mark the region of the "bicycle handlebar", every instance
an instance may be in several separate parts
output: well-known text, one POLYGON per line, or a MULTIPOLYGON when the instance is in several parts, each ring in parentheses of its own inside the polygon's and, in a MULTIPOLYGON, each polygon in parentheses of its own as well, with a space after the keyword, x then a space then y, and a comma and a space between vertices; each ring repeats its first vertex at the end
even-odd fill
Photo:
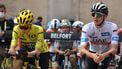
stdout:
POLYGON ((67 56, 74 53, 72 50, 68 49, 67 48, 64 52, 65 55, 67 56))

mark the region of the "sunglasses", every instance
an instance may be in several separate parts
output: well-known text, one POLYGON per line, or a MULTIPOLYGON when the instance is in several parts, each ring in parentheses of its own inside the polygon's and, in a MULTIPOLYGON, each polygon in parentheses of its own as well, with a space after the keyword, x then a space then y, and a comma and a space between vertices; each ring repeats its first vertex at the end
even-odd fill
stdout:
POLYGON ((72 28, 81 28, 79 26, 75 26, 72 28))
POLYGON ((97 13, 92 13, 91 16, 94 17, 99 17, 103 16, 103 13, 95 12, 97 13))
POLYGON ((19 26, 20 29, 27 30, 29 28, 24 26, 19 26))

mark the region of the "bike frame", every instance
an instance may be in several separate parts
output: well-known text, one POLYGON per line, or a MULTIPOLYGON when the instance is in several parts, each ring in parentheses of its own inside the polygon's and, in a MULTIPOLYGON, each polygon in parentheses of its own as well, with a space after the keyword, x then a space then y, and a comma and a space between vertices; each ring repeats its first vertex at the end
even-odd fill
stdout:
POLYGON ((71 64, 69 60, 67 59, 69 58, 67 54, 65 57, 64 65, 64 69, 71 69, 71 64))

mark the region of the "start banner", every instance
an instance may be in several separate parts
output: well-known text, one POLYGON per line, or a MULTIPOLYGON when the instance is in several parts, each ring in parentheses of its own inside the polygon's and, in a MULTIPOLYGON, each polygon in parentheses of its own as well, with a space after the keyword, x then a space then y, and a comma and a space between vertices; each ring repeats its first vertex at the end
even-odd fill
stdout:
POLYGON ((74 33, 54 33, 46 32, 44 36, 45 39, 49 39, 60 40, 79 40, 80 38, 80 34, 74 33))

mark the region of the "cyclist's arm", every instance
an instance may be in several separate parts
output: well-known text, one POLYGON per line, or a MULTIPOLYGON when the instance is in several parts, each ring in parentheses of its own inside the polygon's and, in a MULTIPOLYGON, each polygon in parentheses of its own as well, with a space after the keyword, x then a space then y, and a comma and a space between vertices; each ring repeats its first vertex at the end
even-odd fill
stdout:
POLYGON ((39 47, 35 47, 35 50, 34 51, 28 52, 28 56, 32 56, 36 55, 39 56, 41 54, 39 53, 43 53, 48 52, 48 46, 45 40, 44 42, 43 45, 44 43, 43 48, 39 47), (42 52, 40 51, 44 51, 42 52))
POLYGON ((75 53, 77 53, 78 49, 77 51, 77 48, 73 48, 72 51, 75 53))
POLYGON ((39 48, 36 48, 34 51, 28 52, 28 56, 40 55, 39 54, 41 53, 39 48))
MULTIPOLYGON (((13 29, 12 34, 12 38, 10 48, 15 48, 17 45, 17 39, 18 39, 20 34, 18 34, 18 29, 16 25, 13 29)), ((19 31, 19 33, 20 33, 20 32, 19 31)))
POLYGON ((40 55, 38 54, 48 52, 48 46, 45 40, 44 39, 44 33, 43 28, 40 28, 39 30, 38 37, 36 38, 38 38, 35 46, 35 50, 27 53, 30 55, 40 55))
POLYGON ((89 41, 89 35, 91 34, 90 31, 91 33, 90 26, 89 25, 85 25, 82 29, 81 37, 80 42, 80 55, 82 56, 86 55, 88 57, 93 58, 97 55, 96 54, 89 52, 89 44, 90 46, 89 41))
POLYGON ((89 48, 87 44, 85 45, 81 45, 80 50, 80 54, 81 56, 85 55, 91 58, 94 56, 90 55, 94 53, 89 52, 89 48))
POLYGON ((118 37, 118 33, 117 29, 118 31, 118 26, 115 24, 114 23, 111 27, 112 31, 110 32, 112 32, 111 41, 111 46, 109 50, 107 52, 103 53, 105 56, 105 57, 111 54, 115 55, 117 51, 118 42, 119 36, 118 37))
POLYGON ((55 53, 59 53, 61 51, 57 48, 59 48, 59 42, 56 40, 55 39, 54 45, 54 49, 55 53))
POLYGON ((54 49, 55 53, 57 53, 61 55, 63 55, 65 53, 59 49, 59 44, 60 44, 58 40, 55 40, 54 45, 54 49))
POLYGON ((115 24, 112 28, 112 32, 111 43, 110 47, 111 45, 111 47, 107 52, 103 53, 105 56, 105 57, 111 54, 115 55, 117 51, 118 41, 119 37, 117 31, 118 28, 115 24))
POLYGON ((17 42, 18 36, 17 27, 16 25, 13 29, 12 34, 12 38, 10 48, 9 53, 14 54, 15 54, 16 49, 15 49, 17 46, 17 42))
POLYGON ((73 43, 73 47, 72 51, 75 53, 79 52, 78 51, 78 46, 77 41, 74 41, 73 43))
POLYGON ((111 43, 111 47, 107 52, 103 53, 104 57, 106 57, 110 55, 115 55, 117 51, 117 50, 116 46, 118 45, 112 44, 111 43))
POLYGON ((82 30, 82 32, 80 42, 80 53, 82 55, 80 56, 85 55, 92 58, 92 55, 91 54, 93 53, 89 52, 89 43, 88 45, 89 41, 88 37, 89 38, 88 36, 88 32, 90 32, 87 27, 88 26, 84 26, 82 30))
POLYGON ((122 32, 122 28, 119 28, 117 32, 119 36, 122 32))

